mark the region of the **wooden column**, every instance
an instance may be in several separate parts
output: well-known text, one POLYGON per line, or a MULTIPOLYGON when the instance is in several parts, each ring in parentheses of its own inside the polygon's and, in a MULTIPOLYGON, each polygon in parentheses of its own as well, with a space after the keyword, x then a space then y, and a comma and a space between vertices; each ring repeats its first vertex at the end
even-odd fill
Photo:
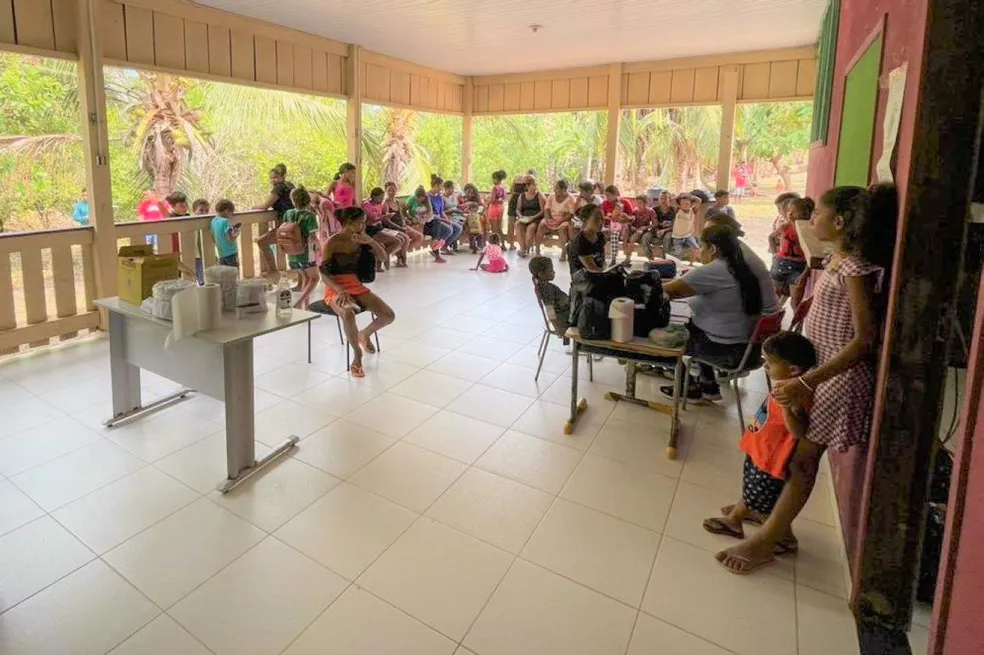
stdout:
POLYGON ((474 94, 472 78, 469 76, 466 80, 463 92, 463 97, 462 140, 461 145, 462 149, 461 156, 462 184, 470 183, 472 179, 472 125, 474 94))
POLYGON ((347 116, 346 131, 348 151, 348 161, 356 167, 356 199, 361 202, 363 197, 362 182, 363 173, 362 134, 362 111, 363 79, 361 73, 361 46, 350 45, 346 65, 347 116))
POLYGON ((608 88, 608 117, 606 151, 604 181, 606 185, 614 184, 616 170, 619 139, 619 130, 621 115, 622 65, 619 63, 610 65, 608 88))
POLYGON ((732 156, 738 89, 738 69, 736 65, 730 65, 722 68, 722 115, 716 183, 718 189, 728 190, 730 186, 730 174, 732 167, 732 156))
MULTIPOLYGON (((78 0, 78 85, 82 125, 82 136, 86 174, 86 185, 90 208, 90 224, 94 226, 94 258, 97 296, 102 297, 116 295, 116 242, 112 198, 105 88, 103 69, 98 0, 78 0)), ((108 329, 106 312, 100 312, 100 329, 108 329)))

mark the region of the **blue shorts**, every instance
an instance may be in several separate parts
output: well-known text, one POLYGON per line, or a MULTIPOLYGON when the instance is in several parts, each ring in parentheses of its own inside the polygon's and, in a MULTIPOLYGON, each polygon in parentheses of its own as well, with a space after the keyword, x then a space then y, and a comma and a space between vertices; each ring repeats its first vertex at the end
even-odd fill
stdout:
POLYGON ((223 266, 228 266, 238 268, 239 266, 239 260, 238 253, 219 258, 219 264, 223 266))
POLYGON ((672 237, 672 246, 671 246, 674 251, 687 249, 694 250, 698 249, 699 245, 695 237, 690 237, 680 238, 672 237))
POLYGON ((311 262, 297 262, 291 261, 287 263, 291 271, 292 270, 304 270, 315 266, 315 264, 311 262))

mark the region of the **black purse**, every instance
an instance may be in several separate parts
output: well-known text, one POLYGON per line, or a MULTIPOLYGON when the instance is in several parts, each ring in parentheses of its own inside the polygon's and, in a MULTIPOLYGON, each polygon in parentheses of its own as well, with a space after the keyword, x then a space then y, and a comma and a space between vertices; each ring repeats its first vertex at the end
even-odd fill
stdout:
POLYGON ((376 258, 372 246, 367 244, 363 244, 360 249, 356 264, 356 273, 359 280, 364 283, 370 283, 374 281, 376 276, 376 258))

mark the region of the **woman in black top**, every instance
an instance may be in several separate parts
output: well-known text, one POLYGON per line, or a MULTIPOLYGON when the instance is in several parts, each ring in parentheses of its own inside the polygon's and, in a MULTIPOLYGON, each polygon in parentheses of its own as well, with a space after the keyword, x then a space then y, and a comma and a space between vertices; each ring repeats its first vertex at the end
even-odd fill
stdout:
POLYGON ((515 177, 512 184, 507 202, 506 214, 507 220, 506 239, 510 242, 509 249, 515 251, 515 228, 517 216, 517 207, 520 196, 524 194, 527 188, 528 183, 532 178, 527 174, 523 174, 515 177))
POLYGON ((582 229, 570 243, 569 259, 572 278, 579 271, 583 270, 597 272, 603 271, 605 263, 606 239, 602 231, 603 215, 601 207, 594 204, 588 204, 581 209, 582 229))
POLYGON ((286 181, 287 167, 281 163, 270 170, 269 177, 271 188, 270 194, 264 203, 254 206, 253 209, 262 210, 273 210, 276 214, 275 227, 259 236, 256 241, 259 246, 261 261, 261 272, 268 277, 278 276, 276 263, 271 248, 276 243, 276 227, 280 226, 284 213, 293 207, 290 197, 290 192, 294 189, 294 185, 286 181))
POLYGON ((515 228, 515 237, 519 244, 519 255, 522 259, 528 256, 531 244, 535 243, 535 237, 539 224, 543 217, 546 203, 543 195, 539 192, 535 179, 529 178, 525 192, 519 195, 516 208, 517 216, 515 228))

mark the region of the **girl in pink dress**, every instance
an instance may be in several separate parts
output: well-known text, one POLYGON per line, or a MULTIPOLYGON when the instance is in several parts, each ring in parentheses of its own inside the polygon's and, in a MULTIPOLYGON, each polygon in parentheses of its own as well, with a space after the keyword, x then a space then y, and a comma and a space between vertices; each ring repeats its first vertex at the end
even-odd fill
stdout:
MULTIPOLYGON (((841 452, 866 445, 870 430, 874 396, 880 286, 896 239, 885 228, 895 225, 898 211, 897 191, 892 185, 878 185, 869 190, 858 187, 837 187, 822 195, 810 222, 817 239, 832 246, 834 251, 825 261, 823 272, 814 289, 813 301, 805 323, 805 333, 817 349, 819 365, 799 376, 774 383, 773 394, 782 406, 803 406, 813 402, 804 439, 799 439, 789 466, 789 475, 778 502, 761 530, 749 539, 716 555, 717 560, 732 573, 746 574, 773 561, 777 544, 789 534, 791 526, 812 492, 823 453, 828 449, 841 452)), ((785 553, 796 549, 796 543, 786 545, 785 553)))
POLYGON ((506 198, 506 193, 503 182, 506 177, 506 172, 502 170, 493 172, 492 176, 493 186, 488 198, 488 205, 486 214, 486 218, 489 224, 489 228, 492 233, 501 234, 501 225, 504 212, 504 205, 506 198))
POLYGON ((493 231, 488 237, 488 242, 479 257, 478 262, 473 270, 481 270, 491 273, 503 273, 508 271, 509 267, 503 256, 501 245, 501 236, 493 231), (488 260, 484 264, 483 260, 488 260))

